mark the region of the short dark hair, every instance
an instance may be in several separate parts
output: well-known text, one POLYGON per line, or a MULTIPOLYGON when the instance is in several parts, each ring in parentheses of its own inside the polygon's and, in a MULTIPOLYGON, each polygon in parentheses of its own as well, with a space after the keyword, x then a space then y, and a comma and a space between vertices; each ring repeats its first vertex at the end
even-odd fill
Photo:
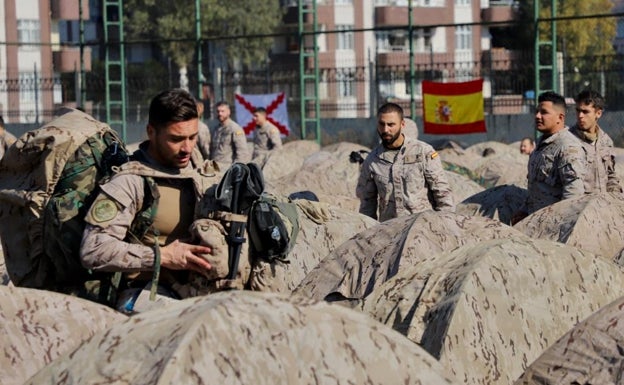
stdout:
POLYGON ((398 113, 401 120, 403 120, 404 116, 404 114, 403 110, 401 106, 395 103, 388 102, 380 106, 377 113, 379 115, 386 113, 390 113, 394 112, 398 113))
POLYGON ((5 123, 2 115, 0 115, 0 127, 4 128, 5 127, 5 123))
POLYGON ((533 146, 534 142, 534 139, 531 137, 526 137, 522 138, 521 142, 526 141, 524 140, 528 140, 533 146))
POLYGON ((194 119, 198 119, 198 115, 197 106, 195 100, 188 91, 177 88, 164 91, 155 96, 150 103, 148 123, 153 127, 157 129, 161 128, 170 123, 184 122, 194 119))
POLYGON ((545 102, 551 102, 554 106, 559 107, 565 112, 566 110, 566 105, 565 98, 561 95, 552 91, 547 91, 539 95, 538 99, 538 103, 545 102))
POLYGON ((265 108, 263 107, 258 107, 254 109, 253 113, 259 113, 266 114, 267 112, 265 108))
POLYGON ((226 101, 222 101, 224 100, 217 102, 215 106, 217 108, 221 106, 225 106, 229 108, 231 108, 230 104, 226 101))
POLYGON ((593 105, 594 108, 598 110, 604 110, 605 106, 605 100, 601 94, 593 90, 588 89, 580 92, 575 99, 575 103, 582 104, 593 105))

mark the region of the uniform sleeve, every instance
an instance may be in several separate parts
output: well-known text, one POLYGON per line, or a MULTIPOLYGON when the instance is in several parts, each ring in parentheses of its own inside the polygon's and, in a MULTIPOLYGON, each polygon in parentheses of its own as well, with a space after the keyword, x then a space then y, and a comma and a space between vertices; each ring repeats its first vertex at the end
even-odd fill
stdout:
POLYGON ((247 139, 244 132, 242 128, 235 128, 232 133, 232 141, 235 153, 234 156, 234 162, 248 163, 251 159, 251 155, 249 149, 247 145, 247 139))
POLYGON ((278 128, 272 127, 269 132, 269 139, 271 143, 270 149, 278 149, 282 147, 282 142, 280 132, 278 128))
POLYGON ((608 166, 607 171, 607 192, 613 192, 620 193, 624 192, 619 179, 616 173, 615 168, 615 157, 611 154, 611 161, 612 159, 611 165, 608 166))
POLYGON ((378 193, 376 185, 374 181, 370 167, 371 161, 371 154, 370 154, 362 165, 356 189, 356 196, 360 199, 359 213, 366 215, 374 219, 378 219, 377 215, 378 197, 378 193))
POLYGON ((209 128, 204 123, 200 122, 199 127, 197 146, 201 153, 204 159, 210 159, 211 134, 209 128))
POLYGON ((444 169, 441 162, 439 154, 431 148, 426 151, 425 157, 426 161, 425 170, 425 180, 434 201, 436 211, 454 211, 454 203, 451 188, 446 177, 444 169))
POLYGON ((586 167, 586 163, 583 149, 579 146, 569 146, 560 153, 561 159, 557 170, 562 184, 562 199, 568 199, 584 195, 585 191, 583 179, 582 177, 585 173, 586 167))
POLYGON ((141 244, 129 243, 125 241, 129 229, 138 210, 142 206, 144 191, 142 178, 134 175, 123 175, 112 179, 109 183, 102 186, 102 191, 96 198, 89 210, 85 219, 86 223, 80 250, 80 255, 83 266, 96 271, 115 271, 130 272, 152 270, 154 263, 154 251, 149 247, 141 244))

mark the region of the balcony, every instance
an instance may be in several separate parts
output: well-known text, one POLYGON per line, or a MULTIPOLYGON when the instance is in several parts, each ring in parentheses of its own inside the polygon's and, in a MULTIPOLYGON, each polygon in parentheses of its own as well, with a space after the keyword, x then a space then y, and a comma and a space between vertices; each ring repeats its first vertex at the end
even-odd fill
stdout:
POLYGON ((78 1, 81 1, 82 5, 82 17, 84 21, 89 19, 89 0, 51 0, 51 18, 54 20, 80 20, 79 9, 77 5, 78 1))
MULTIPOLYGON (((449 12, 447 8, 443 7, 419 7, 417 6, 412 9, 414 23, 420 25, 453 24, 453 12, 449 12)), ((388 26, 392 26, 407 25, 409 22, 407 8, 398 6, 379 6, 375 8, 375 26, 379 27, 388 26)))
POLYGON ((500 22, 513 21, 515 18, 515 13, 517 8, 514 1, 506 0, 500 0, 498 1, 490 1, 490 7, 482 9, 482 20, 486 22, 500 22))
MULTIPOLYGON (((61 50, 53 52, 54 71, 62 73, 80 71, 80 49, 76 47, 63 47, 61 50)), ((84 52, 84 71, 91 71, 91 47, 85 47, 84 52)))

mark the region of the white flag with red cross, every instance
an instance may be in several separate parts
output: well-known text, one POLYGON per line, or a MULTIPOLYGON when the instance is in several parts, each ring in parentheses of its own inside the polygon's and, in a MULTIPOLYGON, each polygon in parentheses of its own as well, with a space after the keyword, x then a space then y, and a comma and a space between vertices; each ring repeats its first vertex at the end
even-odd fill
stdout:
POLYGON ((272 94, 235 94, 235 103, 236 119, 237 123, 243 127, 246 135, 250 135, 256 127, 253 118, 253 111, 257 108, 262 107, 266 109, 267 115, 267 120, 278 128, 282 136, 288 136, 290 132, 288 118, 288 113, 286 104, 287 100, 284 92, 272 94))

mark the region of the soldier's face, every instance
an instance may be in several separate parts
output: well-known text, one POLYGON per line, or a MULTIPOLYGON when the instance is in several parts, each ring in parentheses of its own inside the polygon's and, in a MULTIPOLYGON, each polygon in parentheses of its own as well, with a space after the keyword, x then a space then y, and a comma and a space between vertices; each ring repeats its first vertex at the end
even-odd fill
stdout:
POLYGON ((581 130, 586 131, 593 133, 597 131, 598 120, 602 114, 602 109, 596 109, 593 104, 577 103, 576 107, 577 125, 581 130))
POLYGON ((231 112, 229 107, 224 105, 223 105, 217 107, 217 116, 219 121, 222 122, 226 121, 230 116, 231 112))
POLYGON ((266 122, 266 115, 262 113, 258 112, 257 112, 253 114, 253 119, 256 125, 260 126, 266 122))
POLYGON ((377 130, 384 146, 389 147, 397 147, 401 139, 401 133, 404 125, 404 121, 397 112, 391 112, 387 113, 383 113, 378 116, 377 130))
POLYGON ((149 125, 147 130, 150 143, 148 151, 151 157, 163 166, 173 168, 185 168, 189 163, 191 159, 191 154, 197 142, 198 130, 198 119, 193 119, 188 121, 172 123, 164 127, 157 129, 149 125))
POLYGON ((562 129, 565 115, 561 109, 553 105, 553 103, 549 101, 540 102, 536 110, 535 119, 536 129, 544 134, 552 134, 562 129))
POLYGON ((534 144, 530 141, 527 139, 525 139, 521 141, 520 150, 521 154, 525 154, 527 155, 531 154, 534 148, 534 144))

